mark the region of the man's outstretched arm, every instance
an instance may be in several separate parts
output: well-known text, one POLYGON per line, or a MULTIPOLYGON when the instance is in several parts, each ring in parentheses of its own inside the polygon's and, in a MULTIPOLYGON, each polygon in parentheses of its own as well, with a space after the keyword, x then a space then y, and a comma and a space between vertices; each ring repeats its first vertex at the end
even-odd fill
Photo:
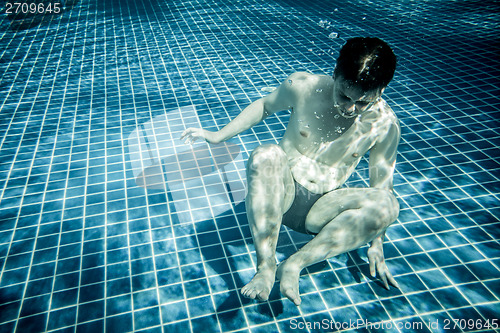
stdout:
POLYGON ((188 128, 182 133, 181 138, 186 140, 186 143, 192 143, 198 139, 204 139, 211 143, 219 143, 229 139, 254 126, 272 114, 290 108, 295 100, 295 92, 288 83, 288 80, 292 80, 296 74, 292 74, 289 78, 270 94, 253 102, 247 107, 235 118, 221 130, 214 132, 199 128, 188 128))

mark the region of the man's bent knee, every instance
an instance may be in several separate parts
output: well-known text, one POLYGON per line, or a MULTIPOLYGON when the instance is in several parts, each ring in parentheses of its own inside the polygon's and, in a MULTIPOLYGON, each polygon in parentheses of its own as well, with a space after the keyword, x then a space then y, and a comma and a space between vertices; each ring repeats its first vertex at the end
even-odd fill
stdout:
POLYGON ((372 193, 374 200, 373 198, 372 204, 376 206, 380 214, 384 217, 385 223, 391 224, 398 218, 400 205, 393 193, 391 191, 383 189, 373 189, 376 190, 372 193))
POLYGON ((252 177, 257 177, 263 180, 270 178, 274 178, 282 175, 284 170, 288 164, 288 159, 286 154, 280 146, 273 144, 269 144, 267 145, 263 145, 255 148, 250 157, 247 164, 247 174, 250 182, 252 177))
POLYGON ((339 215, 345 212, 350 212, 348 215, 355 211, 363 215, 365 223, 369 223, 368 227, 374 230, 381 230, 386 228, 396 220, 399 214, 399 203, 393 194, 389 191, 384 189, 370 188, 364 189, 339 189, 326 194, 317 201, 311 209, 306 218, 306 228, 311 232, 318 233, 324 226, 332 221, 339 215))
POLYGON ((267 144, 255 148, 250 157, 247 164, 247 182, 248 186, 247 199, 255 203, 258 201, 269 209, 272 206, 280 211, 280 214, 284 214, 288 209, 293 201, 295 190, 293 179, 288 166, 288 158, 285 152, 280 146, 273 144, 267 144))
POLYGON ((281 164, 286 161, 287 157, 283 149, 279 146, 275 144, 268 144, 256 147, 251 154, 247 166, 250 171, 254 171, 261 167, 266 166, 272 166, 277 164, 281 164))
POLYGON ((389 214, 389 218, 392 224, 398 217, 399 215, 400 206, 399 203, 397 199, 392 192, 385 190, 385 195, 384 199, 386 203, 385 206, 387 207, 389 214))

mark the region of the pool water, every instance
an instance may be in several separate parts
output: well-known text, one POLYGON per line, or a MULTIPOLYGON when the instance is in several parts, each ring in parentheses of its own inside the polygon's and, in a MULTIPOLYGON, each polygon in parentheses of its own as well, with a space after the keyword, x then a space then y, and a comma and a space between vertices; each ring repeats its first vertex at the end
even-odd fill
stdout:
MULTIPOLYGON (((103 332, 230 332, 409 331, 430 332, 495 331, 500 310, 499 181, 499 14, 498 1, 342 1, 242 0, 218 2, 202 0, 180 1, 123 1, 67 0, 63 12, 27 15, 0 14, 0 332, 103 332), (302 272, 300 283, 302 305, 298 308, 280 295, 277 283, 267 303, 244 299, 238 292, 255 273, 255 252, 244 209, 245 165, 251 151, 261 144, 278 142, 284 133, 290 111, 280 112, 221 146, 198 143, 191 148, 178 139, 188 125, 219 130, 252 101, 261 97, 295 71, 332 74, 338 51, 349 37, 377 36, 391 44, 399 60, 396 74, 384 97, 401 120, 402 134, 393 186, 401 206, 400 218, 388 229, 384 247, 387 264, 401 288, 385 290, 380 281, 369 274, 365 247, 312 266, 302 272)), ((277 258, 282 261, 311 238, 281 227, 277 258)), ((345 186, 368 186, 368 167, 366 155, 345 186)))

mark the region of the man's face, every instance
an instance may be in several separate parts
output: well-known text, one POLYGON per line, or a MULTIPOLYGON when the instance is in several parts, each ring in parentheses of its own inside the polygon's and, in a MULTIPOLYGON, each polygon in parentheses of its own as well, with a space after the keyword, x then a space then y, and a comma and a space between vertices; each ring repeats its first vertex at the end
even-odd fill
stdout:
POLYGON ((371 108, 379 99, 384 89, 377 89, 365 92, 358 86, 347 81, 341 76, 336 76, 334 79, 334 92, 333 96, 335 105, 337 108, 339 113, 346 118, 352 118, 371 108))

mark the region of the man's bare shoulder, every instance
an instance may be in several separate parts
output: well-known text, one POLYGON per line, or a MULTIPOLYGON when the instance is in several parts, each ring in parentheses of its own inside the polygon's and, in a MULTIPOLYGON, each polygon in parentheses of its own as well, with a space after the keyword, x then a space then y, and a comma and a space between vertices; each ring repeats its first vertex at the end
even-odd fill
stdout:
POLYGON ((314 74, 306 72, 295 72, 288 77, 287 82, 291 88, 300 89, 308 89, 317 88, 321 86, 324 86, 328 84, 333 81, 331 77, 326 75, 322 75, 314 74))
POLYGON ((400 128, 400 123, 398 118, 393 110, 386 101, 382 99, 380 104, 382 113, 384 115, 387 117, 387 121, 393 126, 400 128))
POLYGON ((385 100, 381 98, 369 111, 362 113, 360 119, 361 121, 376 122, 380 125, 387 125, 391 124, 399 126, 399 120, 395 113, 385 100))
POLYGON ((321 80, 324 80, 323 76, 313 74, 306 72, 295 72, 287 77, 280 86, 271 93, 263 98, 266 110, 271 110, 278 111, 276 110, 294 109, 298 101, 302 100, 306 96, 310 96, 309 92, 314 90, 312 89, 318 89, 321 80))
POLYGON ((397 147, 399 141, 401 130, 400 123, 398 118, 392 108, 387 104, 385 100, 381 99, 378 105, 378 110, 374 113, 378 114, 376 121, 372 124, 377 127, 378 136, 377 141, 378 146, 392 146, 397 147))

